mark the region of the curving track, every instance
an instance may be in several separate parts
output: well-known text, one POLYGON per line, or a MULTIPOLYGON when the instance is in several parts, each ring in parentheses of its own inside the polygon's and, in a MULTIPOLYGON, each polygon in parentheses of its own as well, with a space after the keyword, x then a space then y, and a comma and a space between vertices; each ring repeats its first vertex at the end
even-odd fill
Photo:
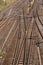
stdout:
POLYGON ((0 43, 2 43, 1 48, 0 46, 0 51, 3 52, 4 51, 5 52, 0 60, 0 65, 42 65, 43 63, 43 50, 42 52, 43 48, 43 28, 42 23, 39 19, 39 16, 37 8, 37 1, 38 0, 34 1, 34 5, 32 5, 32 8, 30 12, 28 10, 28 14, 27 15, 28 5, 29 4, 28 0, 27 1, 23 0, 19 2, 18 0, 19 4, 17 6, 17 3, 15 7, 14 5, 14 8, 12 5, 13 9, 12 8, 12 13, 9 15, 8 16, 7 21, 5 18, 6 22, 4 23, 5 24, 1 23, 0 30, 0 36, 2 39, 0 43), (34 15, 33 13, 34 11, 34 15), (1 36, 2 34, 2 38, 1 36))

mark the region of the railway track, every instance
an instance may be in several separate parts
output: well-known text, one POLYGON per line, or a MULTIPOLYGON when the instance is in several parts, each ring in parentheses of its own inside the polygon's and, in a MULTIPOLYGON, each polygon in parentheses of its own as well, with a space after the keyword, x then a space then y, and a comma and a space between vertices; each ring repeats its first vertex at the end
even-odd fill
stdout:
MULTIPOLYGON (((43 27, 41 23, 40 22, 38 17, 40 16, 38 15, 34 17, 32 14, 32 17, 28 17, 34 12, 32 11, 30 15, 27 16, 27 12, 26 12, 24 7, 23 7, 23 11, 22 9, 18 10, 20 12, 15 16, 17 16, 16 21, 17 19, 16 23, 16 25, 14 21, 13 24, 14 26, 11 27, 10 31, 7 36, 5 41, 4 42, 3 47, 2 45, 2 49, 6 52, 5 55, 4 54, 2 61, 1 59, 2 62, 0 64, 3 65, 36 65, 34 64, 38 65, 42 65, 43 63, 43 50, 42 52, 43 48, 43 43, 42 45, 43 41, 43 27), (16 33, 15 31, 16 29, 16 33)), ((22 5, 24 6, 26 4, 22 5)), ((35 9, 34 7, 33 10, 35 9)), ((35 12, 37 15, 36 11, 35 12)), ((11 22, 10 20, 10 22, 9 25, 11 22)), ((15 19, 13 20, 15 21, 15 19)))
MULTIPOLYGON (((9 25, 9 22, 8 23, 6 22, 5 25, 3 25, 0 31, 2 35, 2 33, 4 33, 5 31, 2 32, 1 31, 4 30, 4 28, 6 24, 9 25)), ((7 35, 7 33, 5 33, 5 36, 2 36, 6 38, 5 36, 7 35)), ((6 32, 9 29, 7 28, 6 32)), ((3 40, 3 41, 5 41, 3 40)), ((8 27, 8 26, 7 27, 8 27)), ((6 28, 5 28, 6 29, 6 28)))
POLYGON ((11 42, 12 42, 13 38, 14 37, 18 29, 18 27, 17 24, 15 24, 16 21, 14 22, 10 30, 8 35, 7 36, 5 40, 3 46, 2 46, 3 48, 1 50, 2 50, 6 52, 6 50, 9 50, 9 47, 11 45, 11 42), (14 25, 16 25, 15 28, 13 29, 14 25), (9 45, 8 43, 10 43, 9 45), (16 28, 17 25, 17 28, 16 28), (10 36, 11 33, 11 36, 10 36), (6 46, 8 46, 6 47, 6 46), (15 32, 15 33, 14 33, 15 32), (13 35, 12 35, 13 34, 13 35), (11 36, 12 36, 12 37, 11 36), (11 38, 10 37, 11 37, 11 38), (8 38, 9 38, 9 39, 8 38), (10 41, 10 42, 9 42, 10 41), (3 49, 4 49, 4 50, 3 49))
POLYGON ((2 27, 0 28, 0 35, 2 35, 5 38, 1 40, 2 42, 1 43, 3 43, 3 42, 5 39, 11 27, 9 27, 10 26, 12 25, 13 22, 12 23, 10 22, 10 19, 9 22, 6 21, 6 23, 2 23, 2 27), (4 36, 2 34, 5 32, 4 36), (5 27, 7 25, 7 29, 6 29, 6 27, 5 27), (10 23, 12 24, 10 25, 10 23), (8 27, 10 28, 8 29, 8 27), (4 40, 2 41, 2 40, 4 40), (3 24, 4 24, 4 25, 3 24), (9 26, 8 26, 9 25, 9 26), (5 30, 5 31, 4 30, 5 30), (7 30, 8 30, 8 31, 7 30), (7 32, 6 32, 7 31, 7 32))
MULTIPOLYGON (((9 20, 10 21, 6 23, 5 26, 5 27, 3 27, 0 31, 0 43, 2 47, 3 43, 5 40, 10 30, 12 25, 13 25, 15 19, 13 18, 9 20), (7 25, 8 26, 6 26, 6 25, 7 25), (6 31, 7 31, 7 32, 6 33, 6 31), (3 35, 3 33, 4 33, 4 34, 3 35)), ((1 49, 1 48, 0 47, 0 49, 1 49)))
MULTIPOLYGON (((20 0, 16 2, 15 4, 13 3, 13 5, 10 6, 10 7, 7 9, 7 11, 4 12, 4 13, 7 12, 6 15, 4 14, 5 15, 5 17, 3 16, 4 17, 4 20, 2 19, 4 21, 8 16, 11 16, 9 14, 11 10, 11 12, 14 12, 13 10, 17 9, 16 10, 18 9, 18 7, 20 8, 20 5, 23 4, 23 2, 25 2, 25 0, 21 1, 20 0), (17 4, 19 5, 17 6, 17 4), (9 12, 9 13, 8 12, 9 12)), ((3 15, 3 12, 2 12, 3 15)))
MULTIPOLYGON (((4 27, 7 22, 6 22, 10 17, 9 15, 7 19, 5 19, 5 21, 1 23, 0 28, 1 29, 4 27)), ((17 12, 19 10, 17 7, 17 12)), ((14 14, 14 13, 13 12, 13 14, 14 14)), ((15 16, 16 16, 16 15, 15 14, 15 16)))
POLYGON ((13 3, 8 7, 2 11, 0 13, 0 17, 1 15, 3 19, 7 19, 6 18, 9 14, 8 13, 12 7, 13 9, 15 5, 16 6, 17 3, 21 1, 20 0, 18 1, 17 1, 13 3), (15 4, 14 5, 14 3, 15 3, 15 4))
POLYGON ((43 7, 39 5, 41 4, 37 5, 37 10, 36 8, 38 18, 42 26, 43 26, 43 22, 41 21, 43 21, 42 16, 43 18, 43 12, 42 14, 43 9, 40 9, 43 7), (40 8, 39 9, 39 7, 40 7, 40 8))
MULTIPOLYGON (((15 4, 15 5, 13 4, 14 6, 12 6, 12 8, 9 8, 10 9, 10 11, 9 10, 7 12, 9 11, 8 15, 7 16, 5 16, 5 19, 4 22, 3 21, 0 23, 0 28, 3 24, 6 23, 6 20, 8 20, 10 18, 10 16, 13 16, 13 14, 15 14, 15 13, 19 13, 19 10, 24 7, 25 5, 28 6, 28 4, 27 3, 28 3, 28 0, 25 2, 25 0, 21 1, 21 3, 18 1, 17 4, 15 4), (14 12, 11 14, 11 12, 14 12), (17 4, 19 5, 17 6, 17 4), (27 2, 27 3, 26 2, 27 2), (20 3, 20 4, 19 3, 20 3), (25 3, 25 4, 24 4, 25 3), (10 14, 11 14, 11 15, 10 14)), ((32 5, 33 6, 33 5, 32 5)))
MULTIPOLYGON (((1 32, 3 30, 4 30, 4 28, 6 24, 9 25, 10 22, 6 23, 8 22, 6 22, 1 28, 0 32, 2 33, 1 34, 5 32, 5 31, 1 32)), ((7 32, 5 35, 6 37, 7 32)), ((9 26, 7 26, 7 27, 8 27, 9 26)))

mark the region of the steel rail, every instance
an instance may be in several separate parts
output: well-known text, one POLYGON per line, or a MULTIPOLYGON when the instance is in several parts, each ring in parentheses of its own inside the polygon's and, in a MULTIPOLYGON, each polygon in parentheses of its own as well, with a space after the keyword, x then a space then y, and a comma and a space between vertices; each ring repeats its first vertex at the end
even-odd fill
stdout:
POLYGON ((36 13, 39 21, 43 27, 43 24, 39 17, 38 10, 36 8, 36 12, 38 13, 36 13))

